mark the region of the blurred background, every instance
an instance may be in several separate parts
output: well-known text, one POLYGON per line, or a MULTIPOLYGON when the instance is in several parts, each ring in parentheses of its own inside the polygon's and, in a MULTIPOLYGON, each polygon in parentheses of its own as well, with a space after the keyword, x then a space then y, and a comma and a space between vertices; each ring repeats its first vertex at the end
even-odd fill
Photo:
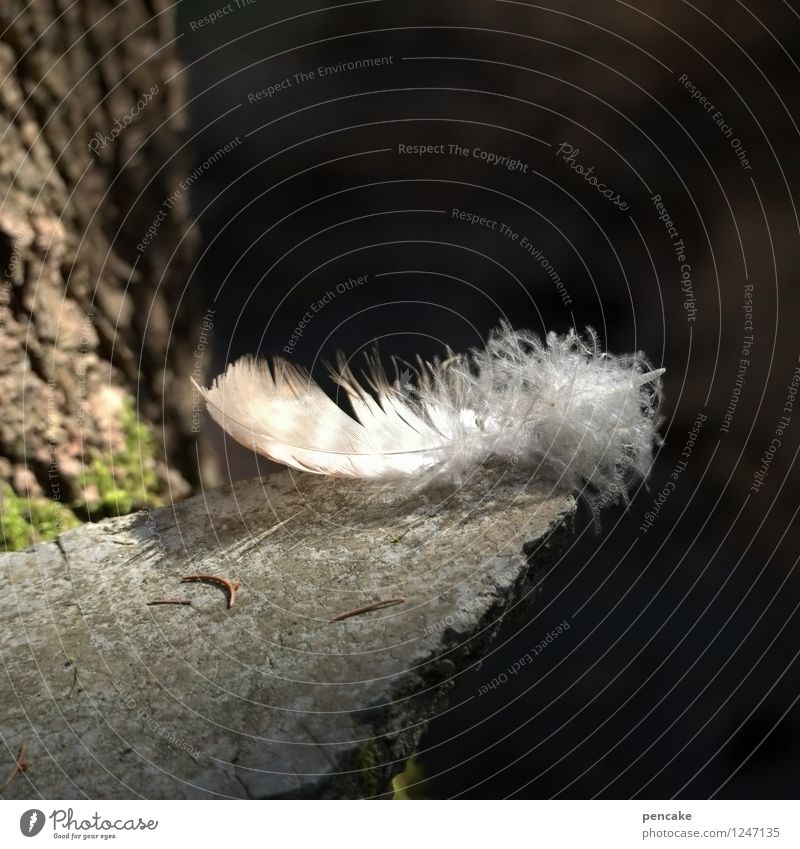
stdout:
MULTIPOLYGON (((800 18, 792 3, 732 4, 555 2, 546 7, 524 2, 359 2, 326 9, 294 1, 234 5, 211 25, 196 22, 217 10, 215 3, 182 4, 178 13, 179 48, 187 64, 193 157, 199 165, 238 139, 197 181, 191 197, 204 248, 191 280, 191 297, 215 313, 211 377, 242 353, 281 354, 323 376, 321 362, 340 349, 351 355, 378 339, 384 353, 406 356, 479 346, 500 319, 540 332, 593 326, 612 352, 640 350, 665 368, 664 442, 648 485, 637 490, 629 508, 605 511, 599 536, 585 513, 573 544, 554 566, 526 622, 507 627, 482 667, 461 674, 448 712, 431 724, 418 756, 435 797, 792 797, 800 779, 798 684, 798 481, 795 469, 800 413, 790 404, 798 373, 798 70, 800 18), (477 699, 474 694, 566 619, 572 626, 504 685, 477 699), (293 341, 292 334, 313 304, 333 292, 293 341), (336 286, 359 276, 367 280, 342 293, 336 286), (773 445, 781 417, 789 415, 778 446, 773 445)), ((243 477, 258 471, 253 457, 229 443, 220 453, 222 476, 243 477)))

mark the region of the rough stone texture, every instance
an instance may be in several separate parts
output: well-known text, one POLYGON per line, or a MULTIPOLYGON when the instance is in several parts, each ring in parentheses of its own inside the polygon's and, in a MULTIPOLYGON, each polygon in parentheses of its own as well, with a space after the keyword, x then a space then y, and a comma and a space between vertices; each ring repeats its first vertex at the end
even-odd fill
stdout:
POLYGON ((482 471, 461 486, 430 489, 408 497, 395 490, 288 472, 215 490, 170 507, 80 527, 52 542, 0 558, 5 589, 0 598, 1 651, 5 675, 0 681, 1 775, 25 740, 31 768, 10 783, 7 798, 230 797, 371 797, 384 795, 416 747, 430 715, 439 709, 455 675, 484 654, 502 619, 523 611, 532 603, 546 570, 572 528, 574 500, 545 486, 497 469, 482 471), (192 572, 221 575, 243 583, 231 610, 218 587, 179 582, 192 572), (406 603, 334 623, 333 616, 369 602, 404 595, 406 603), (191 606, 146 606, 158 597, 191 599, 191 606))

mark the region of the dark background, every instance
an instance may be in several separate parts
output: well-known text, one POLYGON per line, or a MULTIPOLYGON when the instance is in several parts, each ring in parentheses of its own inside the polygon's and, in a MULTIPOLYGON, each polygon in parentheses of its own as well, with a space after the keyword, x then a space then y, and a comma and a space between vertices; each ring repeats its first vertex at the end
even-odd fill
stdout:
MULTIPOLYGON (((749 490, 779 421, 798 358, 798 103, 800 19, 796 3, 557 2, 547 7, 519 2, 358 2, 322 10, 308 2, 256 0, 201 28, 190 24, 220 8, 218 3, 182 3, 178 13, 179 47, 188 65, 190 124, 187 141, 198 166, 237 136, 242 143, 203 172, 193 187, 193 209, 205 247, 186 289, 195 308, 215 310, 213 376, 242 353, 279 354, 311 302, 352 276, 370 278, 317 313, 289 358, 322 374, 321 361, 340 349, 351 355, 378 339, 385 354, 426 356, 480 344, 500 319, 541 332, 593 326, 614 353, 641 349, 666 369, 663 446, 647 488, 637 490, 629 509, 606 510, 597 536, 585 511, 573 544, 554 566, 526 622, 505 626, 492 654, 460 677, 448 712, 434 721, 418 753, 433 797, 795 797, 800 776, 798 592, 797 474, 794 470, 800 424, 798 404, 759 492, 749 490), (440 144, 478 148, 524 161, 528 173, 513 173, 471 157, 399 155, 398 144, 440 144), (567 288, 567 305, 542 264, 500 233, 452 218, 453 207, 505 222, 539 249, 567 288), (754 343, 730 429, 720 430, 735 387, 743 339, 745 286, 753 285, 754 343), (640 527, 683 452, 691 428, 699 415, 707 415, 687 466, 650 530, 640 527), (474 694, 566 619, 571 627, 505 685, 477 699, 474 694), (689 312, 672 243, 651 199, 659 193, 685 244, 696 313, 689 312), (581 151, 576 159, 629 203, 627 211, 613 205, 557 156, 562 141, 581 151), (392 64, 296 83, 292 75, 324 65, 390 55, 392 64), (247 96, 287 78, 292 86, 252 103, 247 96), (684 74, 715 107, 708 112, 680 80, 684 74), (737 157, 731 138, 739 138, 750 168, 737 157)), ((237 478, 258 472, 254 458, 229 443, 220 455, 223 473, 237 478)))

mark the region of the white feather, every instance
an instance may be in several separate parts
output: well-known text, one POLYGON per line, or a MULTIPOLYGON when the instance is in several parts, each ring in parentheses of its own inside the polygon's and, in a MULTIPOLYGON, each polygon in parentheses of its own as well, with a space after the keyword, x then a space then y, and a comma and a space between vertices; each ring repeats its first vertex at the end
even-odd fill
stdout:
POLYGON ((371 392, 358 381, 341 356, 333 377, 348 397, 355 419, 338 407, 303 369, 277 357, 271 365, 246 356, 230 366, 207 390, 198 386, 213 419, 238 442, 276 461, 313 473, 369 478, 405 477, 418 484, 422 472, 456 480, 491 458, 537 470, 553 470, 571 487, 622 494, 631 478, 648 474, 656 432, 662 369, 650 370, 642 354, 620 358, 600 351, 595 333, 589 329, 587 342, 573 332, 563 336, 549 334, 544 345, 536 335, 504 325, 491 335, 485 350, 418 365, 414 389, 390 382, 376 357, 371 358, 367 382, 371 392))

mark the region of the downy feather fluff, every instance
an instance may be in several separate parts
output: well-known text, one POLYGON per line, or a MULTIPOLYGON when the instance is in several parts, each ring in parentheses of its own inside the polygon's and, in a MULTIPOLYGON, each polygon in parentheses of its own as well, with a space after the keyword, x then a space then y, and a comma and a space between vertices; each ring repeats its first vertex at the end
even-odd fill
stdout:
POLYGON ((649 472, 657 431, 662 369, 651 370, 642 354, 616 356, 601 352, 596 334, 589 328, 585 339, 571 331, 563 337, 551 332, 544 343, 533 333, 515 330, 505 324, 491 334, 485 349, 429 362, 417 361, 414 387, 389 380, 376 355, 370 356, 366 384, 359 382, 341 354, 331 375, 349 399, 355 418, 343 411, 313 380, 305 370, 278 357, 271 364, 248 357, 236 361, 205 390, 195 384, 204 397, 211 417, 236 441, 280 463, 313 473, 379 479, 406 477, 414 486, 433 477, 459 481, 482 462, 493 460, 556 475, 570 487, 623 498, 628 482, 649 472))

